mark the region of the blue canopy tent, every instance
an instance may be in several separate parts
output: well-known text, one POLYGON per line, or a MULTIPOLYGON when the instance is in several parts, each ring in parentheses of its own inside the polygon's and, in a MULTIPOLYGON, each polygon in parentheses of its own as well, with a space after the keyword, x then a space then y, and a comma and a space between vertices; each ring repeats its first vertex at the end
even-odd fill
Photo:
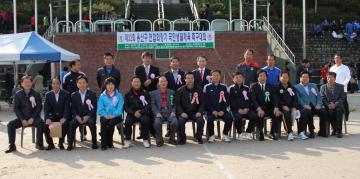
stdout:
MULTIPOLYGON (((25 32, 27 33, 8 34, 4 35, 0 35, 0 65, 7 65, 28 64, 41 63, 54 62, 60 62, 60 70, 61 68, 61 61, 72 61, 77 59, 81 59, 79 55, 66 50, 54 44, 43 38, 35 32, 25 32)), ((14 74, 17 74, 17 70, 14 67, 14 74)), ((14 75, 15 85, 16 83, 16 75, 14 75)))

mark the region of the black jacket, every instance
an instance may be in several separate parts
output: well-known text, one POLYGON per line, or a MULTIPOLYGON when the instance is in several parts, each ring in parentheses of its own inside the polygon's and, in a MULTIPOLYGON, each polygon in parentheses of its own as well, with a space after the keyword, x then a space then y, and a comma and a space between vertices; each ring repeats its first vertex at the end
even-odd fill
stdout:
POLYGON ((31 89, 28 95, 27 96, 24 90, 22 90, 18 91, 15 95, 14 100, 14 111, 17 117, 17 119, 23 120, 27 120, 31 118, 35 120, 40 118, 40 114, 42 109, 42 99, 39 93, 31 89), (35 105, 33 109, 30 99, 34 99, 35 103, 36 101, 36 107, 35 105))
POLYGON ((250 92, 250 88, 248 86, 244 85, 239 86, 234 84, 229 87, 229 93, 230 107, 232 111, 237 111, 240 109, 242 109, 247 108, 252 109, 252 104, 250 92), (247 96, 247 100, 246 98, 247 96))
POLYGON ((175 96, 175 101, 176 111, 177 115, 181 115, 181 113, 194 114, 198 112, 203 113, 205 109, 205 100, 204 95, 202 91, 199 87, 195 87, 191 89, 189 89, 186 85, 184 86, 179 88, 178 91, 175 96), (192 100, 194 96, 197 92, 199 103, 198 105, 196 101, 192 103, 192 100))
POLYGON ((116 82, 115 87, 118 88, 119 88, 121 81, 121 75, 120 71, 113 66, 111 72, 109 73, 107 73, 105 65, 104 67, 102 67, 97 70, 97 74, 96 76, 98 87, 101 89, 104 83, 107 78, 112 77, 114 78, 116 82))
POLYGON ((181 77, 181 83, 177 84, 175 79, 174 78, 173 74, 171 70, 170 70, 165 73, 164 74, 164 75, 166 78, 168 82, 168 86, 166 86, 170 89, 174 90, 175 92, 176 93, 179 88, 185 85, 185 72, 181 70, 178 70, 178 75, 182 76, 181 77))
POLYGON ((196 68, 198 69, 193 70, 195 81, 195 86, 197 86, 201 89, 203 89, 205 85, 206 85, 211 82, 206 78, 210 78, 206 76, 211 76, 211 70, 207 68, 206 67, 203 73, 203 78, 201 81, 200 72, 199 68, 196 68))
POLYGON ((58 122, 61 118, 66 118, 64 119, 71 120, 69 119, 70 111, 70 98, 69 93, 63 90, 60 90, 59 93, 58 103, 57 101, 56 103, 56 99, 54 91, 50 91, 45 95, 44 110, 44 119, 50 119, 54 122, 58 122))
POLYGON ((75 119, 76 116, 85 117, 83 116, 88 116, 92 118, 96 118, 97 106, 97 100, 95 92, 88 90, 87 89, 85 96, 84 103, 82 103, 81 96, 78 90, 71 95, 71 110, 73 119, 75 119), (88 107, 87 102, 89 99, 93 107, 90 111, 89 109, 89 105, 88 107))
POLYGON ((142 90, 138 93, 140 94, 135 94, 131 89, 125 94, 124 101, 124 108, 127 113, 127 114, 134 115, 135 112, 139 110, 141 111, 141 114, 150 114, 151 102, 150 96, 148 92, 146 90, 142 90), (142 101, 140 99, 141 96, 145 96, 144 97, 146 101, 145 106, 144 106, 142 101))
POLYGON ((134 73, 137 76, 141 79, 141 81, 143 89, 144 89, 150 92, 151 91, 153 91, 157 89, 158 77, 160 76, 160 72, 159 68, 152 65, 150 65, 149 75, 147 77, 146 72, 144 66, 145 65, 140 65, 135 68, 134 73), (148 79, 149 79, 152 81, 150 85, 147 87, 144 86, 144 82, 148 79), (155 78, 150 78, 153 76, 155 78))
POLYGON ((62 86, 64 90, 65 90, 71 94, 76 91, 78 91, 78 87, 77 86, 76 81, 78 77, 78 76, 82 75, 86 75, 82 72, 71 72, 73 71, 70 72, 65 75, 64 76, 63 82, 62 86))
POLYGON ((227 90, 227 88, 224 84, 220 84, 216 85, 214 83, 210 83, 204 86, 204 93, 206 101, 206 111, 210 113, 215 110, 216 111, 227 111, 227 108, 229 104, 229 98, 227 90), (225 101, 222 100, 219 104, 221 92, 222 93, 224 93, 225 101))
POLYGON ((254 108, 256 111, 258 107, 260 107, 264 110, 271 110, 278 107, 279 106, 278 97, 273 86, 269 84, 266 84, 265 87, 265 91, 262 90, 260 85, 259 83, 255 83, 251 88, 250 92, 252 101, 253 103, 254 108), (266 93, 269 94, 270 101, 265 102, 266 94, 265 96, 266 93))
POLYGON ((298 99, 296 94, 296 90, 293 86, 289 86, 286 88, 285 88, 280 84, 278 84, 275 88, 277 94, 279 98, 279 107, 281 110, 283 106, 286 106, 290 108, 298 108, 298 99), (289 90, 287 89, 291 89, 295 95, 291 96, 289 90))

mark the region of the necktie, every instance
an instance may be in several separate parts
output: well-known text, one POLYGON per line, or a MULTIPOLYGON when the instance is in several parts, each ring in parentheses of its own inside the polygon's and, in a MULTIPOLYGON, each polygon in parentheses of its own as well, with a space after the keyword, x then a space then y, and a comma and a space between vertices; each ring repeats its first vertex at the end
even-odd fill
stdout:
POLYGON ((149 75, 149 67, 147 66, 145 68, 147 78, 149 75))
POLYGON ((203 80, 203 72, 201 68, 200 69, 200 78, 202 82, 203 80))
POLYGON ((263 84, 261 85, 262 91, 265 91, 265 85, 263 84))

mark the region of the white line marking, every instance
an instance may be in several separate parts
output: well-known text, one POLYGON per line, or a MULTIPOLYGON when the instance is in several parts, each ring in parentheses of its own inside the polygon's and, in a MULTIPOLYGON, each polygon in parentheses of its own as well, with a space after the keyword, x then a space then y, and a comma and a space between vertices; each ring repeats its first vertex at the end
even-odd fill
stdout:
POLYGON ((227 179, 235 179, 235 178, 225 167, 222 163, 217 160, 215 155, 210 151, 206 145, 207 144, 203 144, 204 149, 205 149, 208 154, 216 164, 219 168, 221 172, 225 175, 227 179))

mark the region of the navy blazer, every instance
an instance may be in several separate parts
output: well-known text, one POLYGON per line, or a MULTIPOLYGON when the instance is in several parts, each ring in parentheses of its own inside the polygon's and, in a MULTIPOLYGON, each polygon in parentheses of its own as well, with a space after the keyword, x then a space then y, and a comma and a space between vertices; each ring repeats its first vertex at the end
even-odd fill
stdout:
POLYGON ((171 70, 170 70, 165 73, 164 74, 164 75, 166 78, 168 82, 168 88, 172 90, 176 93, 179 88, 185 85, 185 72, 181 70, 178 70, 178 75, 182 76, 181 77, 181 83, 179 84, 176 83, 176 78, 175 80, 173 74, 171 70))
POLYGON ((70 111, 70 97, 69 93, 64 90, 60 90, 59 93, 59 97, 57 102, 56 99, 54 91, 50 91, 45 95, 44 110, 44 119, 50 119, 54 122, 58 122, 61 118, 66 118, 64 119, 71 120, 69 119, 70 111))
POLYGON ((97 105, 97 100, 95 92, 91 91, 92 90, 87 90, 85 96, 84 104, 83 102, 82 104, 81 97, 79 91, 74 92, 71 96, 71 110, 73 119, 75 119, 76 116, 85 117, 83 116, 88 116, 96 119, 97 105), (87 100, 90 100, 91 103, 93 107, 90 111, 88 106, 86 103, 87 100))
POLYGON ((153 91, 157 89, 157 85, 159 76, 160 76, 160 72, 159 68, 152 65, 150 65, 149 73, 147 76, 145 70, 144 65, 140 65, 135 68, 134 74, 140 78, 142 86, 142 88, 148 91, 153 91), (152 81, 150 85, 147 87, 144 86, 144 82, 148 79, 149 79, 152 81), (151 74, 154 74, 154 78, 151 78, 151 74))
POLYGON ((15 94, 14 101, 14 111, 17 117, 17 119, 22 120, 27 120, 31 118, 34 120, 39 119, 42 108, 42 99, 39 93, 31 89, 28 95, 26 95, 25 91, 22 89, 15 94), (32 104, 30 101, 30 98, 34 98, 36 103, 36 105, 33 109, 32 104))

